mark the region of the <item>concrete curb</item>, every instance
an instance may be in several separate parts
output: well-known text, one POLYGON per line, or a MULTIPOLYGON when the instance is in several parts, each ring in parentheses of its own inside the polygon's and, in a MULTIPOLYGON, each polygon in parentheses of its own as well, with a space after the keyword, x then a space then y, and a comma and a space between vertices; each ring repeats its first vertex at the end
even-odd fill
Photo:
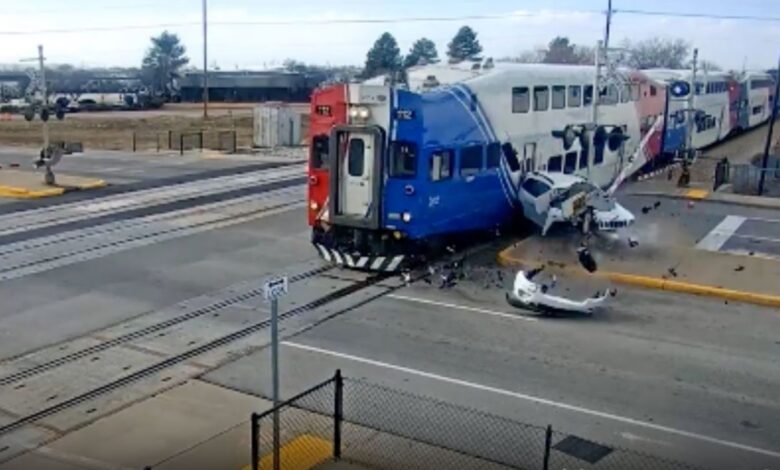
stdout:
MULTIPOLYGON (((780 308, 780 296, 730 289, 708 285, 683 282, 648 276, 604 271, 598 271, 592 274, 586 274, 584 270, 564 267, 563 270, 569 273, 582 276, 595 276, 604 278, 616 283, 650 289, 662 290, 724 299, 772 307, 780 308)), ((497 260, 498 264, 506 267, 532 264, 525 260, 513 257, 508 252, 515 247, 508 247, 498 253, 497 260)))
POLYGON ((780 199, 769 200, 770 198, 763 202, 738 200, 724 199, 719 198, 716 193, 709 193, 708 197, 700 198, 694 198, 684 194, 659 192, 653 191, 639 191, 626 193, 628 196, 647 197, 655 197, 671 199, 699 201, 741 206, 746 207, 751 207, 767 209, 780 209, 780 199))
POLYGON ((642 174, 637 177, 637 181, 643 181, 651 179, 668 171, 676 169, 682 165, 679 163, 673 163, 666 166, 656 170, 642 174))
POLYGON ((36 199, 57 196, 67 193, 76 191, 101 188, 108 185, 104 180, 96 180, 78 186, 68 187, 59 187, 35 191, 26 188, 0 185, 0 197, 4 197, 16 199, 36 199))

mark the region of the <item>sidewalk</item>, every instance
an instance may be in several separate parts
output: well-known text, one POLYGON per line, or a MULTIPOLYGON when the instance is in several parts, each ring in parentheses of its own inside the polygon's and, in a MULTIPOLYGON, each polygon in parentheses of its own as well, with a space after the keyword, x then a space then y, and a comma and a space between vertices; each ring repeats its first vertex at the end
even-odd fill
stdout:
POLYGON ((650 246, 631 248, 622 240, 610 243, 602 239, 594 238, 589 246, 598 266, 599 270, 591 275, 579 265, 577 251, 578 245, 567 238, 549 238, 531 237, 515 244, 500 252, 498 256, 499 263, 505 266, 529 268, 545 264, 554 272, 569 275, 602 277, 621 284, 700 295, 775 307, 780 307, 780 289, 776 281, 780 278, 780 262, 766 258, 705 251, 692 248, 671 246, 655 247, 650 246))
POLYGON ((99 188, 106 186, 106 182, 100 179, 86 178, 55 173, 57 185, 53 186, 45 185, 43 172, 39 172, 18 170, 0 169, 0 197, 5 197, 17 199, 30 199, 57 196, 72 191, 99 188))

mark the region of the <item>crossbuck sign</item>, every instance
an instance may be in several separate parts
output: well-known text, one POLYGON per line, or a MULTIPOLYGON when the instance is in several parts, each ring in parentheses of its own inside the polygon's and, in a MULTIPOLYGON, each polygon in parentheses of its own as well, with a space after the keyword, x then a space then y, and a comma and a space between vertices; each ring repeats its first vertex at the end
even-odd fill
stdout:
POLYGON ((264 297, 266 301, 273 301, 288 294, 288 279, 286 275, 281 277, 274 278, 265 282, 264 287, 264 297))

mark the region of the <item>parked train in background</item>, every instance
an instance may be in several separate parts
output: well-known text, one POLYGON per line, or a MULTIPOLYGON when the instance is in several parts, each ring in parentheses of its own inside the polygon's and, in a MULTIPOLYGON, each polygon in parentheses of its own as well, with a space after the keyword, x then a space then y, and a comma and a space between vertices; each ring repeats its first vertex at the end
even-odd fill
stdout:
POLYGON ((311 106, 308 221, 312 229, 312 240, 323 259, 352 268, 395 272, 411 262, 439 252, 458 238, 508 225, 524 215, 517 193, 524 190, 544 192, 553 188, 522 188, 524 174, 534 171, 580 176, 602 187, 608 187, 638 154, 646 165, 684 150, 689 126, 694 148, 709 146, 734 132, 757 126, 768 119, 774 99, 771 76, 752 72, 736 78, 720 72, 697 75, 696 85, 689 84, 690 72, 671 70, 618 70, 594 92, 594 67, 536 64, 494 64, 490 62, 419 66, 408 70, 407 86, 389 86, 381 79, 355 84, 334 85, 314 91, 311 106), (581 139, 561 139, 566 125, 578 126, 581 139), (593 99, 598 99, 598 128, 591 128, 593 99), (685 113, 689 101, 680 88, 692 91, 695 113, 685 113))

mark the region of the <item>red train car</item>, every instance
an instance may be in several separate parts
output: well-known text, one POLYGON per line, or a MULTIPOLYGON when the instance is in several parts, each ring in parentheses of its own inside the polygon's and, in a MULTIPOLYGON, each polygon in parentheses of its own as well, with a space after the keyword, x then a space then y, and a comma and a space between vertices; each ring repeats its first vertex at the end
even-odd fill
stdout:
POLYGON ((308 170, 309 183, 308 188, 308 224, 313 227, 328 220, 329 171, 330 137, 331 131, 334 126, 347 123, 347 85, 341 84, 318 89, 312 95, 311 105, 309 135, 310 150, 308 170))

